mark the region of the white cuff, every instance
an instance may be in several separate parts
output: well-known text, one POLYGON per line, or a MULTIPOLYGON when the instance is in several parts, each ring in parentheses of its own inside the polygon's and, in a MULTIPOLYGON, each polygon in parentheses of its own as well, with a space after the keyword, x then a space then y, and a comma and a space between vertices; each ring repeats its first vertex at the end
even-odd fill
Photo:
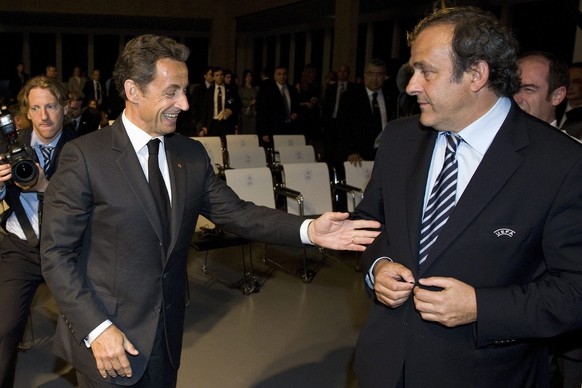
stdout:
POLYGON ((368 272, 365 277, 365 280, 367 284, 370 289, 374 289, 374 278, 373 271, 377 263, 381 260, 387 260, 393 262, 393 261, 390 257, 384 256, 376 259, 370 268, 368 272))
POLYGON ((306 219, 302 224, 300 228, 300 237, 303 244, 308 245, 316 245, 309 239, 308 232, 308 228, 310 224, 315 219, 306 219))
POLYGON ((89 334, 84 340, 85 344, 87 348, 90 348, 93 341, 101 334, 110 326, 113 324, 110 320, 107 320, 103 322, 92 331, 89 334))

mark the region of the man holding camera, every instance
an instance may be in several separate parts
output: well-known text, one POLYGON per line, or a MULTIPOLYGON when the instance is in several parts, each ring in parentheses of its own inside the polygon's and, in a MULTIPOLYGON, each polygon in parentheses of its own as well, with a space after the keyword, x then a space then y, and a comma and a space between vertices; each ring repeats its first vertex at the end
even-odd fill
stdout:
POLYGON ((18 133, 7 117, 2 117, 2 137, 0 144, 0 199, 4 199, 9 208, 2 214, 1 225, 6 233, 0 244, 0 325, 0 387, 13 387, 18 345, 23 333, 33 297, 39 285, 43 280, 40 266, 39 243, 39 233, 42 215, 43 196, 49 180, 57 167, 58 155, 64 143, 76 136, 70 129, 63 129, 64 119, 68 103, 68 93, 60 83, 45 76, 39 76, 28 81, 25 85, 19 101, 22 112, 32 121, 32 130, 25 130, 18 133))

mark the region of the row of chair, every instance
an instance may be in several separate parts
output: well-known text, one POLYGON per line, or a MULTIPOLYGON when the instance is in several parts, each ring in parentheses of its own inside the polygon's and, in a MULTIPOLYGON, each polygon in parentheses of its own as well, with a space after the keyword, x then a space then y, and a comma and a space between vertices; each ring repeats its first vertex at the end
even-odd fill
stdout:
POLYGON ((226 135, 226 144, 222 144, 222 140, 219 136, 199 137, 193 138, 202 143, 206 149, 216 173, 222 173, 225 169, 232 168, 249 168, 280 165, 286 163, 293 163, 316 162, 315 152, 312 146, 306 144, 304 135, 273 135, 273 149, 266 150, 260 146, 258 136, 254 134, 245 134, 243 135, 226 135))

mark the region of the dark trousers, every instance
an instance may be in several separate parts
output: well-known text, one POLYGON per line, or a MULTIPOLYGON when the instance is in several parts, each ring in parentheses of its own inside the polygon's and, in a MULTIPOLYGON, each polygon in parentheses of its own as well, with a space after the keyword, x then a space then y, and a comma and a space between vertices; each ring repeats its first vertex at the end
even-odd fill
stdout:
MULTIPOLYGON (((136 384, 129 386, 135 388, 171 388, 176 386, 177 382, 177 371, 171 364, 168 353, 164 330, 163 319, 160 319, 156 333, 156 337, 148 365, 142 378, 136 384)), ((100 381, 94 380, 81 373, 76 372, 79 388, 100 388, 123 387, 120 385, 111 384, 104 381, 100 381)))
POLYGON ((0 383, 0 387, 7 388, 14 386, 15 367, 18 348, 25 327, 33 297, 39 285, 43 281, 40 264, 39 248, 31 246, 26 242, 13 235, 9 234, 4 237, 0 243, 0 383))

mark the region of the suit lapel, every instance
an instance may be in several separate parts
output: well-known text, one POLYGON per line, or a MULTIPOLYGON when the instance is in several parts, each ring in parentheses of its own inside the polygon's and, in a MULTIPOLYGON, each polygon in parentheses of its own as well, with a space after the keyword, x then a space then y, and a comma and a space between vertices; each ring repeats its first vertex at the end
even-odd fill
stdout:
POLYGON ((428 260, 422 265, 421 273, 425 271, 443 252, 475 219, 479 214, 497 194, 522 163, 524 159, 516 152, 530 143, 525 131, 515 130, 522 127, 516 119, 521 112, 517 112, 514 105, 473 176, 469 184, 462 195, 448 221, 441 231, 438 238, 432 248, 428 260))
POLYGON ((163 242, 163 233, 162 224, 153 195, 137 157, 134 149, 120 120, 118 120, 113 124, 112 137, 112 148, 119 152, 119 156, 115 161, 124 176, 145 213, 155 232, 159 239, 163 242))
POLYGON ((420 232, 422 214, 426 184, 433 152, 438 133, 433 130, 425 130, 426 133, 420 145, 417 149, 417 154, 410 156, 417 163, 411 166, 411 173, 406 183, 406 191, 405 195, 406 201, 407 218, 409 235, 410 247, 412 253, 413 261, 411 268, 418 268, 417 264, 419 260, 418 256, 419 254, 420 232))
POLYGON ((180 159, 175 147, 172 145, 174 144, 172 135, 165 138, 165 148, 171 182, 172 202, 170 227, 171 239, 169 247, 169 252, 171 252, 177 241, 184 213, 184 205, 186 202, 186 164, 180 159))

